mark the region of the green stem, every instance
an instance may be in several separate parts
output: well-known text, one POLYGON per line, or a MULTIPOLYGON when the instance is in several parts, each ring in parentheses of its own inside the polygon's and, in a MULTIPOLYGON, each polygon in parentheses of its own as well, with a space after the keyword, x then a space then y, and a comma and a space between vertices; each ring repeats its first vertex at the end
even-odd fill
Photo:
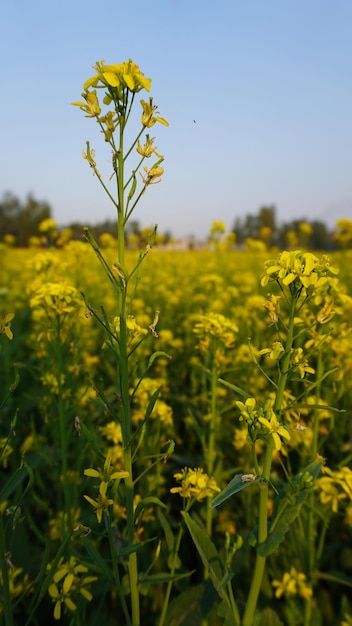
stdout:
MULTIPOLYGON (((157 626, 163 626, 165 620, 170 599, 171 592, 173 584, 173 580, 170 580, 167 585, 166 591, 165 592, 163 605, 161 614, 160 619, 157 626)), ((177 557, 179 550, 184 530, 183 523, 179 529, 174 548, 173 555, 173 561, 172 566, 170 572, 171 577, 175 574, 177 561, 177 557)))
MULTIPOLYGON (((258 544, 262 543, 267 539, 268 531, 267 527, 268 525, 267 515, 268 509, 269 483, 271 472, 272 457, 274 450, 274 438, 270 436, 267 443, 264 460, 262 476, 262 480, 259 484, 259 507, 258 530, 258 544)), ((291 351, 293 344, 293 336, 296 302, 296 297, 293 296, 291 302, 284 356, 282 360, 282 366, 279 377, 273 411, 280 414, 283 402, 289 368, 291 351)), ((243 618, 242 626, 252 626, 265 569, 266 561, 266 557, 260 556, 257 552, 254 572, 243 618)))
MULTIPOLYGON (((120 356, 118 369, 119 385, 121 400, 121 423, 124 451, 124 466, 129 475, 125 480, 125 489, 128 545, 132 546, 135 542, 134 505, 134 492, 133 469, 131 441, 131 423, 129 390, 130 386, 128 367, 128 349, 126 299, 127 283, 126 288, 119 293, 119 308, 120 330, 119 350, 120 356)), ((117 181, 118 205, 118 258, 120 265, 124 268, 125 245, 124 202, 124 163, 123 144, 124 124, 120 123, 120 130, 118 160, 118 167, 119 175, 117 181)), ((129 555, 128 565, 131 601, 132 626, 140 626, 140 612, 137 555, 135 551, 129 555)))
POLYGON ((56 321, 56 356, 57 368, 56 372, 58 388, 58 417, 60 437, 61 467, 61 474, 63 482, 64 492, 63 515, 66 513, 68 517, 68 523, 70 526, 70 493, 69 495, 70 484, 66 477, 67 477, 68 465, 67 432, 66 414, 63 397, 63 391, 62 380, 64 375, 63 358, 63 342, 61 338, 61 325, 59 316, 56 321))
POLYGON ((1 565, 2 578, 3 604, 3 608, 5 620, 5 626, 14 626, 12 609, 11 602, 10 586, 9 577, 8 565, 6 560, 5 555, 7 551, 6 548, 4 530, 3 521, 3 517, 0 513, 0 543, 1 565))
MULTIPOLYGON (((213 357, 212 361, 211 376, 211 387, 210 392, 211 396, 210 401, 210 423, 208 443, 206 454, 207 470, 209 477, 213 476, 214 469, 215 453, 216 430, 217 422, 217 370, 213 357)), ((209 537, 211 538, 212 532, 213 509, 208 505, 206 515, 206 529, 209 537)), ((208 501, 210 506, 211 497, 208 501)))
POLYGON ((128 609, 122 587, 118 567, 117 554, 112 533, 111 522, 110 516, 108 514, 106 517, 107 523, 107 527, 110 550, 112 559, 113 569, 113 573, 116 585, 118 595, 120 600, 124 615, 126 620, 127 626, 131 626, 131 621, 128 609))

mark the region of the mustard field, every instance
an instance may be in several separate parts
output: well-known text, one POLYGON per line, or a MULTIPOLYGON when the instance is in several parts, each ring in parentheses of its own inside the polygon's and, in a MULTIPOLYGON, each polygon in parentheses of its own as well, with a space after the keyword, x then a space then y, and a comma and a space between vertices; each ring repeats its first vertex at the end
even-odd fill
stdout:
POLYGON ((1 550, 0 624, 30 626, 56 623, 72 625, 238 626, 347 626, 352 624, 352 498, 351 441, 352 371, 352 252, 347 250, 328 255, 299 251, 213 249, 183 252, 147 248, 141 253, 126 250, 125 266, 118 263, 115 249, 72 240, 60 249, 15 249, 2 244, 0 260, 0 472, 1 550), (125 297, 127 316, 122 320, 118 300, 125 297), (123 416, 130 415, 129 431, 123 416))

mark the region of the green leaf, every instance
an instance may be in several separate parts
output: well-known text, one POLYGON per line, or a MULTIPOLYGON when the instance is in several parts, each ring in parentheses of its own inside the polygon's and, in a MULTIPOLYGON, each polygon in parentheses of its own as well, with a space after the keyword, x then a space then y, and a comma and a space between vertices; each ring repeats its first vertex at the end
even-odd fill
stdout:
POLYGON ((143 579, 143 584, 160 584, 164 583, 173 582, 190 576, 195 573, 195 570, 189 572, 185 572, 181 574, 171 574, 168 572, 159 572, 161 573, 145 576, 143 579))
POLYGON ((224 618, 223 626, 239 626, 238 622, 234 620, 234 617, 231 609, 229 605, 224 601, 222 601, 219 606, 218 609, 218 616, 224 618))
POLYGON ((152 395, 148 403, 145 414, 145 420, 148 420, 150 417, 155 405, 159 395, 162 388, 162 386, 161 386, 157 388, 157 389, 152 395))
POLYGON ((198 585, 189 587, 170 603, 165 622, 169 626, 199 626, 204 621, 211 610, 217 597, 216 591, 209 580, 198 585))
POLYGON ((163 508, 167 508, 167 507, 161 500, 154 496, 148 496, 142 500, 137 506, 135 510, 135 519, 138 519, 139 515, 143 509, 153 504, 157 505, 163 508))
POLYGON ((104 576, 111 585, 114 581, 112 571, 107 564, 105 559, 101 555, 99 551, 91 540, 82 536, 81 541, 87 553, 90 557, 95 566, 99 569, 100 575, 104 576))
POLYGON ((321 461, 315 461, 310 464, 294 477, 293 481, 284 488, 278 495, 275 500, 274 511, 271 522, 269 526, 267 539, 260 544, 256 544, 256 539, 252 534, 249 541, 251 545, 257 545, 257 551, 260 556, 267 557, 283 542, 285 535, 288 531, 290 526, 297 517, 307 496, 312 491, 301 485, 302 477, 309 474, 312 478, 311 486, 313 485, 324 463, 321 461))
POLYGON ((222 599, 230 605, 229 599, 225 589, 221 587, 222 580, 225 573, 225 569, 222 561, 215 547, 204 528, 200 526, 192 519, 188 513, 182 511, 181 513, 184 519, 196 547, 198 551, 204 566, 208 572, 215 588, 222 599))
POLYGON ((155 351, 150 357, 148 363, 148 368, 151 367, 155 359, 159 357, 163 357, 169 359, 169 361, 172 357, 165 352, 163 351, 155 351))
POLYGON ((278 616, 271 608, 268 607, 256 615, 254 619, 253 626, 284 626, 284 623, 280 620, 278 616))
POLYGON ((211 503, 209 507, 213 508, 220 505, 226 500, 233 495, 255 483, 261 480, 260 476, 253 479, 254 475, 250 474, 236 474, 232 480, 228 484, 221 493, 217 495, 211 503))
POLYGON ((250 394, 249 394, 241 388, 221 378, 218 378, 218 382, 223 385, 240 395, 242 397, 246 399, 250 398, 250 394))
POLYGON ((170 554, 173 553, 175 544, 174 534, 173 533, 170 525, 167 519, 161 511, 158 511, 158 514, 159 520, 163 529, 165 537, 168 550, 170 554))

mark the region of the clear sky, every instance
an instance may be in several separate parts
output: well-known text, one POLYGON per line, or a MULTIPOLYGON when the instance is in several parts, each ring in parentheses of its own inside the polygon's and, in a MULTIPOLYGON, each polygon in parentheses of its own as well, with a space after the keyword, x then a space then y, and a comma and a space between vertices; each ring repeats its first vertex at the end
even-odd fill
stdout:
POLYGON ((276 204, 278 221, 304 218, 320 219, 332 227, 338 217, 352 218, 352 0, 155 0, 151 2, 136 0, 59 0, 2 0, 0 49, 3 67, 0 127, 1 164, 0 173, 0 195, 9 190, 23 201, 30 192, 39 200, 49 201, 55 219, 62 225, 76 220, 87 224, 116 216, 113 209, 80 153, 90 139, 100 170, 108 166, 110 154, 94 122, 69 102, 81 99, 83 81, 92 75, 94 62, 119 63, 131 57, 152 81, 152 94, 162 116, 170 122, 168 129, 157 123, 151 133, 160 152, 165 156, 165 174, 161 183, 150 187, 134 216, 144 227, 159 223, 160 233, 170 229, 174 235, 206 235, 214 219, 224 221, 230 229, 236 217, 256 213, 261 206, 276 204))

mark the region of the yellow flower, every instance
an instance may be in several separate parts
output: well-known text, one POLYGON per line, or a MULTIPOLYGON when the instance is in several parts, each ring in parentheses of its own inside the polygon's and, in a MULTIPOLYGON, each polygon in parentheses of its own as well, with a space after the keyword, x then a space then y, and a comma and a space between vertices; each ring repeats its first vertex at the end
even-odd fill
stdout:
POLYGON ((245 404, 241 401, 236 401, 236 406, 240 409, 241 413, 241 417, 247 422, 248 420, 252 420, 255 415, 255 411, 254 410, 256 405, 256 401, 255 398, 251 397, 246 399, 245 404))
POLYGON ((221 314, 211 312, 206 315, 197 315, 195 318, 196 322, 192 331, 200 337, 200 342, 197 347, 203 351, 208 349, 209 343, 207 340, 213 340, 220 342, 224 348, 230 348, 234 345, 238 331, 238 326, 233 322, 221 314))
POLYGON ((269 300, 265 302, 264 306, 268 311, 270 319, 272 324, 277 323, 279 319, 279 301, 281 298, 281 296, 277 296, 273 294, 271 294, 269 300))
POLYGON ((145 173, 146 171, 146 176, 143 176, 140 171, 140 175, 143 181, 146 186, 150 184, 156 184, 160 182, 161 178, 160 178, 164 172, 164 168, 161 167, 159 163, 164 159, 160 159, 158 162, 149 169, 146 165, 144 168, 145 173))
POLYGON ((96 94, 96 90, 89 92, 83 93, 82 96, 86 101, 86 103, 79 101, 70 103, 75 106, 79 106, 83 112, 87 113, 86 117, 92 117, 99 116, 101 112, 101 108, 96 94))
MULTIPOLYGON (((76 603, 72 599, 71 595, 81 594, 86 600, 91 601, 93 597, 91 593, 86 587, 96 580, 97 576, 81 576, 89 571, 87 567, 78 563, 76 557, 70 557, 69 561, 64 562, 62 557, 58 564, 51 583, 47 591, 55 604, 54 609, 54 620, 61 620, 62 605, 64 605, 72 612, 76 611, 77 607, 76 603)), ((48 568, 50 571, 50 564, 48 568)))
POLYGON ((320 259, 309 252, 303 253, 299 250, 294 251, 283 251, 277 259, 266 261, 266 272, 261 281, 262 286, 266 286, 270 280, 282 283, 283 287, 292 285, 292 288, 299 290, 303 288, 308 288, 311 286, 318 288, 324 285, 329 279, 331 274, 337 274, 339 270, 330 265, 328 258, 324 256, 320 259))
POLYGON ((290 567, 290 572, 286 572, 283 576, 282 581, 274 580, 272 584, 275 589, 276 587, 275 596, 280 599, 283 595, 298 595, 308 600, 312 597, 313 592, 311 587, 307 581, 306 576, 304 573, 297 572, 297 571, 294 567, 290 567))
POLYGON ((0 314, 0 334, 4 334, 11 340, 13 337, 13 333, 11 329, 11 322, 15 316, 15 314, 13 313, 9 313, 5 314, 0 314))
POLYGON ((147 158, 151 157, 154 153, 158 158, 164 158, 158 152, 157 154, 156 148, 153 148, 154 138, 150 139, 149 135, 147 133, 144 146, 141 145, 140 141, 138 141, 137 150, 138 153, 143 156, 147 158))
POLYGON ((326 323, 332 319, 332 318, 335 314, 335 308, 334 303, 330 300, 329 300, 325 302, 323 306, 317 314, 316 318, 318 322, 318 323, 322 324, 326 323))
MULTIPOLYGON (((142 337, 146 336, 148 334, 148 330, 140 326, 137 322, 134 316, 130 315, 127 318, 126 323, 128 335, 128 344, 129 346, 134 343, 140 341, 142 337)), ((120 331, 120 318, 116 316, 114 320, 115 330, 118 335, 120 331)))
POLYGON ((96 469, 89 468, 84 470, 84 475, 86 475, 95 478, 99 478, 101 482, 107 485, 111 484, 115 480, 120 480, 129 476, 129 474, 127 471, 123 471, 115 470, 111 464, 111 460, 112 454, 110 450, 105 459, 103 470, 99 467, 96 469))
POLYGON ((308 365, 308 360, 303 358, 303 348, 298 348, 292 351, 291 362, 291 366, 297 369, 302 380, 307 372, 312 374, 316 371, 308 365))
POLYGON ((90 496, 84 495, 83 497, 92 505, 95 510, 95 513, 97 517, 98 522, 101 523, 102 519, 103 512, 108 513, 109 506, 113 505, 113 500, 106 497, 106 495, 108 484, 107 482, 101 482, 99 488, 99 494, 97 500, 92 499, 90 496))
MULTIPOLYGON (((290 435, 286 428, 281 424, 278 421, 274 412, 272 410, 270 420, 265 417, 259 417, 258 420, 265 428, 269 434, 273 437, 275 449, 280 451, 282 444, 280 437, 286 440, 290 440, 290 435)), ((268 415, 268 411, 266 414, 268 415)))
POLYGON ((284 352, 284 348, 281 342, 274 342, 271 347, 272 348, 267 348, 263 349, 258 353, 261 355, 268 355, 271 359, 276 361, 280 359, 284 352))
POLYGON ((97 62, 94 68, 96 71, 96 75, 90 78, 85 82, 83 87, 84 91, 88 90, 91 86, 100 87, 109 87, 122 89, 127 89, 134 93, 138 92, 143 89, 150 91, 151 79, 144 76, 137 64, 135 64, 131 59, 120 64, 114 64, 106 65, 104 61, 97 62))
POLYGON ((43 220, 39 223, 38 228, 39 232, 47 232, 52 230, 56 228, 57 227, 57 223, 52 218, 48 218, 43 220))
POLYGON ((141 99, 141 104, 143 109, 142 118, 142 125, 148 128, 152 127, 157 121, 166 126, 169 126, 169 123, 165 119, 160 117, 156 114, 157 106, 153 105, 153 98, 149 98, 149 103, 141 99))
POLYGON ((201 468, 195 469, 185 468, 179 472, 175 473, 174 476, 177 482, 181 483, 181 487, 175 487, 170 489, 170 493, 179 493, 182 498, 194 498, 198 501, 201 501, 206 498, 214 496, 215 493, 221 491, 214 479, 209 477, 201 468))
POLYGON ((121 425, 115 421, 111 421, 105 425, 99 428, 100 432, 110 441, 112 441, 115 445, 122 444, 122 432, 121 425))

